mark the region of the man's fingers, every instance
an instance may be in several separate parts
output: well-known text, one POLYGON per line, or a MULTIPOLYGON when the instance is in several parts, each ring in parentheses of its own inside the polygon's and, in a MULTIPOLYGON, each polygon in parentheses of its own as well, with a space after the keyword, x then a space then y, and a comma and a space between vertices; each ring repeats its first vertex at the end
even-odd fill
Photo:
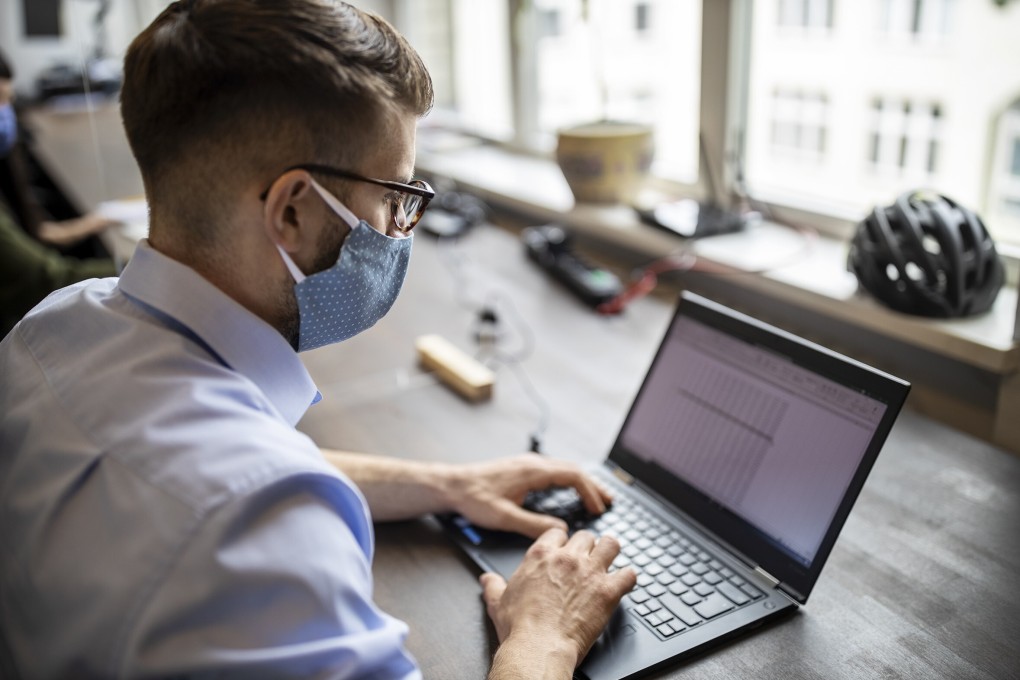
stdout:
POLYGON ((495 573, 487 572, 481 575, 479 579, 483 589, 482 595, 487 607, 491 609, 498 605, 507 587, 507 583, 503 577, 495 573))
POLYGON ((615 594, 617 602, 625 595, 635 588, 637 580, 637 573, 629 566, 617 570, 608 575, 608 580, 615 594))
POLYGON ((503 499, 497 506, 502 515, 499 529, 520 533, 531 538, 537 538, 544 539, 547 532, 551 529, 559 529, 559 542, 552 547, 558 547, 566 542, 566 532, 568 527, 564 521, 558 518, 528 511, 507 499, 503 499))
POLYGON ((576 489, 585 507, 589 512, 597 515, 605 512, 607 504, 612 502, 612 495, 595 482, 591 477, 583 472, 573 464, 565 461, 553 461, 546 459, 541 459, 547 463, 540 472, 545 472, 540 487, 552 486, 568 486, 576 489))
POLYGON ((567 548, 571 549, 582 555, 588 555, 592 550, 596 543, 596 537, 591 531, 582 530, 575 533, 571 536, 567 543, 567 548))
POLYGON ((607 569, 620 552, 620 545, 618 541, 615 537, 608 535, 603 535, 597 541, 591 551, 592 558, 599 564, 607 569))

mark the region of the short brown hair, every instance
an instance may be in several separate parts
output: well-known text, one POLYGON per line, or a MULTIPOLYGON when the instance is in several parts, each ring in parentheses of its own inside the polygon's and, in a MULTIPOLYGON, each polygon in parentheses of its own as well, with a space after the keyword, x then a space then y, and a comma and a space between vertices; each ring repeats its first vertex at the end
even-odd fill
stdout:
POLYGON ((225 172, 265 173, 285 163, 324 161, 334 163, 357 157, 371 140, 374 126, 388 110, 422 116, 433 106, 432 81, 418 54, 395 29, 379 17, 334 0, 180 0, 170 5, 132 43, 126 55, 121 102, 122 116, 129 141, 144 179, 150 202, 169 201, 185 208, 196 199, 186 180, 192 177, 193 188, 216 181, 225 172), (337 138, 335 131, 339 129, 351 131, 337 138))

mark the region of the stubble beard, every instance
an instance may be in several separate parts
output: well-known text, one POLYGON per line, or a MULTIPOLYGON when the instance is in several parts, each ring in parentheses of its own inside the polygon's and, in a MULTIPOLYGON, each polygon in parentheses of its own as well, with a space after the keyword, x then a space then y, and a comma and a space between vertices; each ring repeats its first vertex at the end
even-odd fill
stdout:
MULTIPOLYGON (((319 242, 316 249, 317 255, 309 276, 327 269, 337 263, 343 243, 350 231, 349 227, 337 217, 320 233, 319 242)), ((283 336, 290 344, 294 350, 298 351, 300 336, 300 313, 294 285, 292 280, 291 285, 285 286, 282 292, 283 298, 280 308, 285 310, 280 326, 280 331, 283 336)))

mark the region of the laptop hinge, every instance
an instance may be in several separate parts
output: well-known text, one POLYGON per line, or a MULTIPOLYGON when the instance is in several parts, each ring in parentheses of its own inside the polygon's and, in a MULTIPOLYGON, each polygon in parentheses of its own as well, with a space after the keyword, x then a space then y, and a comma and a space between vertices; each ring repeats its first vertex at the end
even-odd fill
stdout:
POLYGON ((618 466, 613 466, 611 469, 614 475, 618 478, 625 484, 629 486, 633 485, 634 481, 633 477, 618 466))
POLYGON ((754 571, 765 579, 768 583, 768 588, 774 589, 779 586, 780 582, 779 580, 775 578, 770 574, 759 566, 756 566, 754 571))

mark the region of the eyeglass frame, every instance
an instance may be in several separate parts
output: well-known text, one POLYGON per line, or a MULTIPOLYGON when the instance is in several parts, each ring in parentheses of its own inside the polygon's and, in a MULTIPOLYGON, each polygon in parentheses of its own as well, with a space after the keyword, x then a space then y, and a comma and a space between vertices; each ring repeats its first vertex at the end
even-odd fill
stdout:
MULTIPOLYGON (((403 193, 415 195, 422 199, 422 204, 413 218, 409 217, 409 222, 406 227, 402 227, 397 223, 396 216, 392 215, 395 227, 403 233, 410 233, 418 222, 437 192, 424 180, 411 180, 422 183, 422 187, 390 180, 385 180, 366 177, 359 174, 325 165, 311 163, 313 164, 301 164, 289 167, 280 174, 296 170, 300 170, 327 175, 339 178, 355 180, 373 184, 403 193)), ((269 188, 261 196, 262 201, 267 197, 269 188)))

